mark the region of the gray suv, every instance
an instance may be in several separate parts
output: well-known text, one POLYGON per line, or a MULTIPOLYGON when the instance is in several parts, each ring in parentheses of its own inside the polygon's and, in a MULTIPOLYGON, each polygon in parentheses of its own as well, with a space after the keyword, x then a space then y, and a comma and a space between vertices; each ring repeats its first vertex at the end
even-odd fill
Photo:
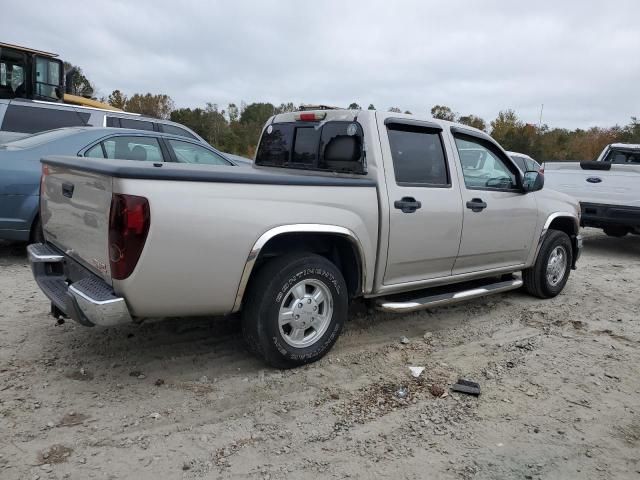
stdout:
POLYGON ((0 144, 21 138, 35 133, 64 127, 85 126, 123 128, 159 132, 181 136, 203 143, 207 142, 188 128, 180 124, 170 121, 142 116, 138 114, 119 111, 115 111, 51 102, 21 99, 0 99, 0 144))

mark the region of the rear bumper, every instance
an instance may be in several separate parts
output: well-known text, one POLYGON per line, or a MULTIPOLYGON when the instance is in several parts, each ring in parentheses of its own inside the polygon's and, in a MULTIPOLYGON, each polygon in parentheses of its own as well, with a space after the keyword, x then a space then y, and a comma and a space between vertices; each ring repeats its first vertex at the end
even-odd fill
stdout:
POLYGON ((56 313, 61 313, 83 325, 88 326, 100 325, 109 326, 132 322, 132 318, 124 298, 117 296, 111 287, 101 279, 49 244, 32 244, 27 247, 29 259, 34 277, 39 287, 51 301, 56 313))
POLYGON ((585 227, 593 227, 600 228, 610 226, 617 226, 640 227, 640 207, 622 206, 581 202, 581 225, 585 227))

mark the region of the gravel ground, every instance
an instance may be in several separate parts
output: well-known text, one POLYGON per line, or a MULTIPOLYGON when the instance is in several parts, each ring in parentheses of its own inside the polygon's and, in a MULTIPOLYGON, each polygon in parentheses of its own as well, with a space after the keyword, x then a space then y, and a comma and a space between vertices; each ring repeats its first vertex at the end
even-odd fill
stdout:
POLYGON ((86 328, 69 321, 58 325, 48 314, 49 304, 33 282, 22 247, 0 246, 0 479, 98 478, 175 479, 218 478, 374 478, 601 479, 640 478, 640 299, 640 237, 609 238, 596 231, 587 230, 584 256, 561 296, 544 302, 517 291, 455 306, 399 316, 355 311, 342 337, 328 356, 311 366, 283 372, 269 369, 245 352, 236 320, 175 320, 116 328, 86 328), (479 382, 483 393, 477 398, 448 390, 459 376, 479 382), (419 379, 411 377, 408 366, 426 367, 419 379))

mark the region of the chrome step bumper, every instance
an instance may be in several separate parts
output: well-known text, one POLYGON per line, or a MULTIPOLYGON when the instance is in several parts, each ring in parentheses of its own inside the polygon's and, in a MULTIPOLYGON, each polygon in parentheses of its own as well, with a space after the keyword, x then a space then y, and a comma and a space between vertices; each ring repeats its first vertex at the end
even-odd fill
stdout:
MULTIPOLYGON (((433 307, 442 306, 489 295, 514 290, 520 288, 523 284, 522 280, 518 278, 514 278, 505 281, 501 281, 480 286, 425 296, 404 301, 393 301, 383 298, 376 301, 376 309, 387 312, 404 313, 411 312, 433 307)), ((455 288, 456 284, 450 287, 455 288)))
POLYGON ((100 278, 87 270, 76 265, 75 271, 79 270, 83 272, 82 278, 69 279, 65 262, 75 262, 50 245, 46 244, 32 244, 27 247, 28 255, 34 277, 38 285, 56 308, 60 312, 81 324, 88 326, 100 325, 109 326, 132 322, 132 318, 124 298, 117 296, 111 287, 100 278))

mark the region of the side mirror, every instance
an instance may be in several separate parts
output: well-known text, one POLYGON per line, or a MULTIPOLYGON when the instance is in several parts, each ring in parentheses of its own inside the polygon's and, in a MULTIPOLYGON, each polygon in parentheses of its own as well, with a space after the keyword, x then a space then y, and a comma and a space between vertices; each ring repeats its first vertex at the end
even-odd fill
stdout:
POLYGON ((523 174, 522 180, 522 188, 525 193, 531 192, 538 191, 542 189, 544 185, 544 176, 542 173, 535 171, 528 171, 523 174))

